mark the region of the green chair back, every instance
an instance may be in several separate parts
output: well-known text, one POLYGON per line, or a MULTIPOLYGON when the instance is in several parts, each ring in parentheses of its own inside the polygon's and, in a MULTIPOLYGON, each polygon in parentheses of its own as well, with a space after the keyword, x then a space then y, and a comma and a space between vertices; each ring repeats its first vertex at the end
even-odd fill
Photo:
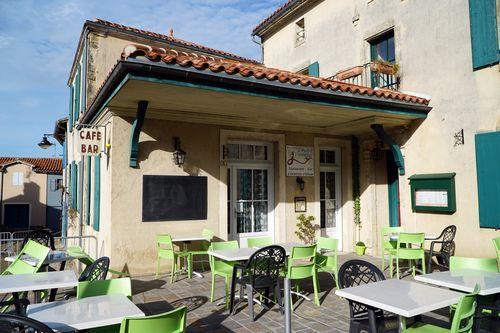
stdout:
POLYGON ((32 274, 37 272, 43 264, 46 258, 50 251, 50 248, 44 246, 32 240, 28 240, 28 241, 16 258, 2 273, 2 275, 13 274, 32 274), (35 266, 30 265, 22 260, 23 256, 28 256, 32 258, 36 259, 37 263, 35 266))
POLYGON ((77 246, 72 246, 67 248, 67 251, 69 255, 73 257, 79 259, 77 260, 86 266, 87 266, 93 263, 95 260, 82 249, 81 247, 77 246))
POLYGON ((292 248, 292 251, 288 261, 288 266, 287 277, 291 279, 302 279, 306 278, 311 277, 315 274, 315 262, 317 246, 316 244, 308 246, 297 246, 292 248))
POLYGON ((425 233, 401 233, 398 235, 398 239, 396 247, 397 251, 397 257, 400 259, 421 259, 424 252, 424 248, 423 248, 425 240, 425 233))
POLYGON ((132 297, 132 293, 131 282, 130 278, 121 278, 117 279, 103 280, 91 281, 79 282, 77 289, 77 299, 105 295, 113 295, 120 294, 130 298, 132 297))
POLYGON ((381 236, 382 252, 386 249, 391 250, 396 248, 396 243, 398 242, 392 241, 390 240, 390 236, 394 234, 398 234, 404 232, 404 231, 403 227, 384 227, 382 228, 381 229, 381 236))
POLYGON ((461 269, 473 269, 486 271, 493 272, 498 272, 497 260, 494 258, 472 258, 452 256, 450 259, 450 266, 449 264, 450 271, 461 269))
POLYGON ((497 256, 497 261, 498 269, 500 272, 500 237, 497 237, 492 240, 495 247, 497 256))
POLYGON ((157 236, 156 234, 157 245, 158 257, 164 258, 167 259, 173 259, 174 255, 174 248, 171 236, 167 234, 158 234, 157 236))
POLYGON ((204 237, 207 241, 211 242, 211 241, 214 236, 214 231, 210 229, 203 229, 202 233, 202 237, 204 237))
POLYGON ((257 247, 259 248, 272 245, 273 243, 272 237, 268 236, 264 237, 255 237, 247 238, 247 247, 250 248, 257 247))
POLYGON ((337 269, 338 244, 338 240, 334 238, 323 237, 319 237, 317 244, 317 249, 320 253, 316 253, 316 264, 322 268, 327 267, 333 268, 337 269), (327 254, 329 255, 323 255, 323 253, 327 254))
MULTIPOLYGON (((236 249, 240 248, 238 242, 234 240, 235 241, 213 242, 212 242, 209 249, 212 250, 225 250, 236 249)), ((209 256, 209 261, 212 271, 221 269, 226 268, 228 264, 224 261, 220 259, 214 258, 213 256, 209 256)))
POLYGON ((476 298, 478 293, 480 289, 479 285, 476 285, 474 291, 470 294, 462 296, 456 308, 452 321, 450 332, 453 333, 471 332, 475 312, 476 308, 476 298))
POLYGON ((186 326, 187 306, 183 306, 166 313, 146 317, 128 318, 124 318, 120 327, 120 333, 142 333, 146 332, 171 333, 180 333, 185 332, 186 326))

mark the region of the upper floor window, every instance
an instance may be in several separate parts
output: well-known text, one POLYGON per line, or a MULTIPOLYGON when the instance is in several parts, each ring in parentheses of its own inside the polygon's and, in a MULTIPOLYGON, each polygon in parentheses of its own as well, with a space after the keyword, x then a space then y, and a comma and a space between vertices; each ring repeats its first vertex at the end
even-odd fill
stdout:
POLYGON ((394 31, 392 30, 370 41, 371 49, 371 61, 378 60, 390 62, 395 62, 396 58, 395 57, 394 31))
POLYGON ((305 22, 303 17, 302 19, 301 19, 295 23, 295 45, 297 46, 305 42, 305 22))
POLYGON ((14 172, 12 176, 12 185, 15 186, 23 186, 23 173, 21 172, 14 172))

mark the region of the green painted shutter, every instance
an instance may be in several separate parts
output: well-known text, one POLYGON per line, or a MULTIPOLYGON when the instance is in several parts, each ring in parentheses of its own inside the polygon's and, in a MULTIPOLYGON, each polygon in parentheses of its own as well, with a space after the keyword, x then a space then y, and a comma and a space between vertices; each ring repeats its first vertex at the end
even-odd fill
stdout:
POLYGON ((67 129, 71 132, 72 131, 73 123, 73 117, 74 95, 74 88, 72 84, 70 87, 70 93, 69 112, 69 121, 68 119, 69 129, 67 129))
POLYGON ((499 48, 496 13, 496 0, 469 0, 470 29, 471 33, 472 59, 474 69, 480 68, 486 66, 499 62, 499 48))
POLYGON ((319 76, 319 64, 318 62, 314 62, 308 66, 308 72, 310 76, 320 77, 319 76))
POLYGON ((90 225, 90 215, 91 195, 92 195, 91 190, 91 162, 92 160, 90 154, 86 159, 86 166, 85 164, 86 170, 86 203, 85 201, 86 209, 86 217, 85 215, 87 225, 90 225))
POLYGON ((498 132, 476 134, 475 139, 478 194, 479 215, 480 227, 489 228, 500 228, 500 138, 500 131, 498 132))
POLYGON ((74 86, 75 91, 74 94, 75 99, 73 117, 73 121, 76 123, 79 117, 80 109, 80 101, 81 87, 80 83, 81 67, 79 66, 76 73, 75 77, 74 86))
POLYGON ((94 189, 93 202, 93 226, 94 230, 99 231, 100 215, 100 169, 101 159, 100 155, 96 155, 94 161, 94 186, 93 191, 94 189))
POLYGON ((73 161, 71 165, 71 175, 70 173, 71 181, 71 190, 70 188, 71 196, 71 205, 73 209, 77 209, 77 192, 78 176, 78 172, 76 163, 73 161))

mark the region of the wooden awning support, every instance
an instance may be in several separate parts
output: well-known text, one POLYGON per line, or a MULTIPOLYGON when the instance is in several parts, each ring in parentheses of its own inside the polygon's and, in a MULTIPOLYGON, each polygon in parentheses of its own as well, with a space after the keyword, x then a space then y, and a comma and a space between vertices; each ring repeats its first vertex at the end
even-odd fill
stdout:
POLYGON ((372 124, 371 127, 380 139, 389 147, 393 155, 395 163, 399 170, 399 175, 405 175, 405 170, 404 159, 399 146, 384 130, 383 125, 377 124, 372 124))
POLYGON ((131 129, 131 135, 130 158, 130 164, 129 162, 130 167, 137 168, 138 164, 137 159, 139 151, 139 138, 142 128, 148 104, 148 101, 139 101, 138 103, 136 116, 133 122, 131 129))

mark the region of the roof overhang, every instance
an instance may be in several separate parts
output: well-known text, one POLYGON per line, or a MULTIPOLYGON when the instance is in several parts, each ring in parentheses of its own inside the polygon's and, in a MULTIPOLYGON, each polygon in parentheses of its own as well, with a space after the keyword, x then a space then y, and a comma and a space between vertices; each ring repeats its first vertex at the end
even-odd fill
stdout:
POLYGON ((373 124, 380 124, 387 128, 406 125, 416 119, 424 119, 431 108, 426 105, 397 100, 308 87, 234 75, 229 75, 224 72, 214 72, 160 62, 145 61, 141 59, 130 59, 120 61, 111 73, 92 104, 80 123, 91 123, 108 108, 116 114, 124 116, 134 116, 139 101, 144 100, 148 101, 148 110, 145 118, 152 118, 263 129, 295 131, 336 135, 356 135, 374 132, 369 128, 373 124))

